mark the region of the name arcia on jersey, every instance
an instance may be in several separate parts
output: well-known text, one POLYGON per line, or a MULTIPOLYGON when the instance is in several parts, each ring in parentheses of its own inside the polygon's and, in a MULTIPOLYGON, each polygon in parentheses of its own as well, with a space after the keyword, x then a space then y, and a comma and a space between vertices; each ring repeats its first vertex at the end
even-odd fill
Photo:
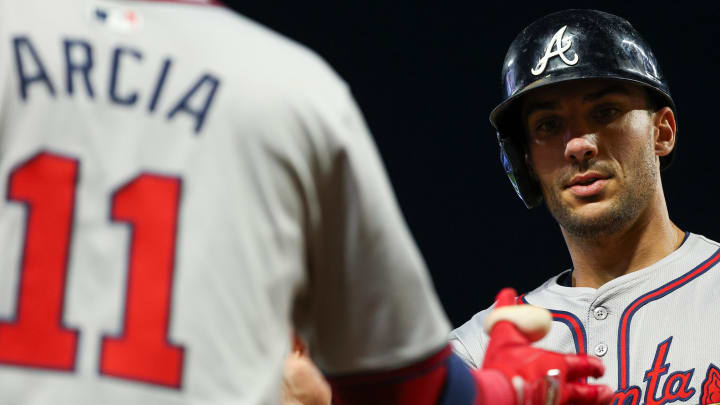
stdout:
MULTIPOLYGON (((164 58, 157 68, 157 75, 151 87, 142 92, 129 85, 124 81, 132 81, 132 76, 120 74, 123 67, 129 64, 143 64, 143 50, 132 47, 118 46, 111 50, 109 79, 107 83, 107 99, 114 105, 129 107, 145 107, 149 113, 161 113, 170 121, 179 116, 188 116, 193 124, 192 129, 196 135, 201 132, 221 82, 217 76, 206 72, 201 72, 196 80, 188 83, 185 91, 166 97, 173 97, 168 109, 158 111, 159 101, 163 98, 167 81, 173 68, 173 61, 170 57, 164 58)), ((65 71, 62 78, 51 77, 44 61, 47 56, 40 53, 29 36, 20 35, 11 38, 18 82, 19 95, 23 101, 28 101, 30 88, 42 87, 54 98, 59 90, 57 84, 60 80, 64 80, 65 95, 72 96, 76 92, 84 91, 91 100, 96 97, 97 84, 93 80, 95 53, 93 45, 89 40, 75 38, 58 40, 59 50, 58 55, 63 55, 62 65, 65 71)))

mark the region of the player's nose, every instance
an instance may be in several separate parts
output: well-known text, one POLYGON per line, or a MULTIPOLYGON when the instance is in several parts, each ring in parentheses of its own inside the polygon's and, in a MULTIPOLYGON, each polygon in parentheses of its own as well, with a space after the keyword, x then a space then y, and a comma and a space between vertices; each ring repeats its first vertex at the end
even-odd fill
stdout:
POLYGON ((597 146, 590 137, 583 136, 581 137, 575 137, 570 139, 566 145, 565 152, 565 158, 573 163, 580 163, 594 158, 597 154, 597 146))
POLYGON ((565 149, 565 158, 572 163, 579 163, 587 161, 595 157, 598 153, 597 142, 597 135, 581 124, 577 124, 573 125, 569 125, 567 131, 568 131, 565 149))

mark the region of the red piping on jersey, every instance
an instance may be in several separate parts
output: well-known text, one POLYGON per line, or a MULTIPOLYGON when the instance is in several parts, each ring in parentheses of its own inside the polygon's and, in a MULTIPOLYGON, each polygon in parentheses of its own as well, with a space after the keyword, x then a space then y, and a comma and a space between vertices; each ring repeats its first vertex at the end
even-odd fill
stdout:
MULTIPOLYGON (((583 326, 580 320, 573 314, 569 312, 556 310, 548 309, 551 313, 553 320, 565 324, 570 330, 573 336, 576 352, 578 354, 587 354, 586 339, 586 334, 583 326)), ((524 293, 519 298, 524 304, 532 305, 527 300, 524 293)))
POLYGON ((554 321, 565 323, 570 329, 573 334, 575 339, 576 353, 579 354, 586 354, 587 351, 586 346, 586 341, 584 328, 577 317, 569 312, 550 310, 554 321))
MULTIPOLYGON (((587 354, 586 340, 587 342, 585 331, 583 326, 579 319, 573 314, 569 312, 554 310, 549 310, 551 313, 554 321, 564 323, 571 331, 575 345, 576 353, 579 354, 587 354)), ((587 383, 587 378, 585 376, 579 380, 584 383, 587 383)))
MULTIPOLYGON (((572 335, 575 348, 577 354, 587 354, 586 333, 580 320, 573 314, 569 312, 549 309, 552 315, 553 321, 560 322, 566 325, 569 329, 572 335)), ((523 303, 531 305, 527 300, 524 294, 519 297, 523 303)), ((582 381, 587 383, 587 378, 583 378, 582 381)))
POLYGON ((720 258, 720 248, 707 259, 699 265, 687 273, 664 285, 641 296, 634 301, 625 309, 621 318, 618 339, 618 371, 620 375, 618 381, 618 386, 619 390, 624 390, 628 388, 629 372, 629 355, 630 323, 635 313, 643 306, 648 303, 661 298, 673 292, 706 272, 716 264, 720 258))

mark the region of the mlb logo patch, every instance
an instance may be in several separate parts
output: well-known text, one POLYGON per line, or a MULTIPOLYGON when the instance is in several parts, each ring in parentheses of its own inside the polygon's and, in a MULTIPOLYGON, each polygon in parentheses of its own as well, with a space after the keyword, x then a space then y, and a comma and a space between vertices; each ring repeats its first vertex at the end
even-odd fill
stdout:
POLYGON ((90 10, 90 18, 97 23, 113 31, 123 33, 133 33, 139 31, 142 26, 143 19, 140 13, 135 9, 128 7, 120 7, 112 5, 93 5, 90 10))

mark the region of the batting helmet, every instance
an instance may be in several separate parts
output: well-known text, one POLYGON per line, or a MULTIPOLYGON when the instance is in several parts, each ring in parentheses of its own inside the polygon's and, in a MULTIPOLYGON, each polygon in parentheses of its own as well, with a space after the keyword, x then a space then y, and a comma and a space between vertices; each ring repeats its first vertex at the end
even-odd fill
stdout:
MULTIPOLYGON (((501 75, 503 100, 490 114, 490 120, 496 130, 503 166, 517 193, 528 208, 539 205, 543 199, 539 184, 530 174, 525 158, 526 150, 523 125, 519 115, 518 100, 528 91, 566 81, 603 78, 614 79, 641 85, 651 90, 663 104, 675 109, 666 80, 651 49, 629 22, 617 16, 594 10, 566 10, 542 17, 524 29, 511 44, 505 58, 501 75)), ((661 158, 661 169, 669 165, 674 153, 661 158)))

